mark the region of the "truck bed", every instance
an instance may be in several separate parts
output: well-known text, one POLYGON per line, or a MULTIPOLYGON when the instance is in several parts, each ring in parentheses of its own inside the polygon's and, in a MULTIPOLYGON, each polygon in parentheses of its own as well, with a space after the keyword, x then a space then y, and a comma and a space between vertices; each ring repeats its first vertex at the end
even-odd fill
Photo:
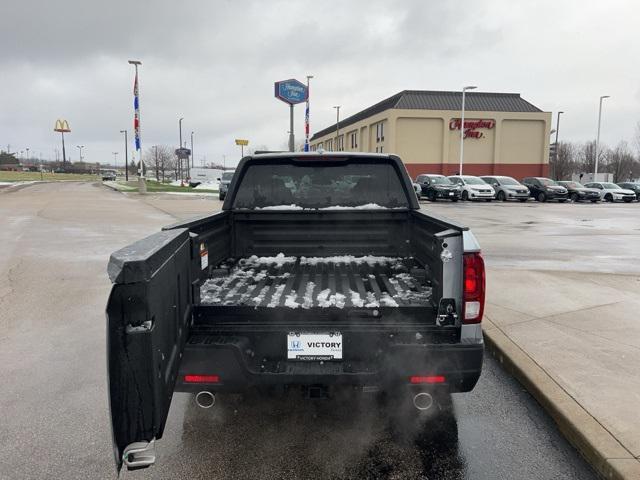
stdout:
POLYGON ((431 307, 431 296, 432 290, 427 278, 427 271, 413 258, 374 256, 339 256, 321 257, 287 256, 281 254, 271 257, 252 257, 226 260, 212 270, 211 277, 201 285, 200 305, 214 307, 235 307, 309 309, 342 308, 374 309, 385 307, 431 307))

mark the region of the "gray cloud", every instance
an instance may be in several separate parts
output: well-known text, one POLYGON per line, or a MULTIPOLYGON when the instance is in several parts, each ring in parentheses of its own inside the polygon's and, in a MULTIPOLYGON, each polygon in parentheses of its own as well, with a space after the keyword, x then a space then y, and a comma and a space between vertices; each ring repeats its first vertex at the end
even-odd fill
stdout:
MULTIPOLYGON (((529 3, 496 0, 485 2, 370 1, 207 1, 171 2, 166 0, 93 2, 70 0, 56 2, 25 0, 4 8, 0 42, 0 61, 4 69, 0 81, 0 144, 52 156, 59 139, 51 132, 56 118, 63 117, 71 122, 70 145, 83 144, 89 161, 110 161, 112 151, 123 150, 119 130, 132 126, 132 68, 125 62, 132 57, 142 60, 141 81, 143 145, 177 144, 177 118, 184 116, 185 136, 195 130, 197 159, 217 160, 223 155, 238 156, 232 139, 246 136, 254 145, 283 146, 288 128, 287 106, 273 98, 273 81, 312 74, 312 130, 319 129, 334 121, 332 105, 340 104, 346 116, 403 89, 459 89, 463 84, 475 83, 484 91, 516 91, 546 111, 565 110, 560 136, 580 142, 594 137, 598 95, 612 94, 606 105, 603 139, 610 144, 632 137, 634 123, 640 119, 640 67, 635 60, 640 54, 634 22, 640 10, 633 1, 592 5, 577 1, 529 3)), ((298 137, 302 131, 302 108, 298 107, 296 121, 298 137)))

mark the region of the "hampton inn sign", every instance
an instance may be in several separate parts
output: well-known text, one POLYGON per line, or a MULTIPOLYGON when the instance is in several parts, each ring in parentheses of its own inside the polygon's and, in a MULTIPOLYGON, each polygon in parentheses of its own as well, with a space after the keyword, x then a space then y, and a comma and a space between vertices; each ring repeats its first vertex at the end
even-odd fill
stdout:
MULTIPOLYGON (((483 132, 478 129, 493 129, 496 123, 495 120, 485 119, 481 119, 479 120, 464 120, 464 138, 477 138, 475 139, 483 138, 484 136, 483 132)), ((452 119, 449 123, 449 130, 459 130, 461 127, 461 119, 452 119)))

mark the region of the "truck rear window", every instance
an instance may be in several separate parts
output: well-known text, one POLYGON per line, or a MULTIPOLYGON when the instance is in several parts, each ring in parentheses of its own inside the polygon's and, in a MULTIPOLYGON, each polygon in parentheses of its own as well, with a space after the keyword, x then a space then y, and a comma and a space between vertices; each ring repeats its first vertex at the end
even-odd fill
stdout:
POLYGON ((266 164, 250 165, 240 182, 236 196, 233 202, 233 208, 252 209, 268 207, 291 206, 301 208, 359 207, 370 207, 396 208, 409 207, 408 200, 397 173, 391 164, 353 163, 336 163, 332 164, 327 162, 321 166, 317 165, 291 164, 266 164))

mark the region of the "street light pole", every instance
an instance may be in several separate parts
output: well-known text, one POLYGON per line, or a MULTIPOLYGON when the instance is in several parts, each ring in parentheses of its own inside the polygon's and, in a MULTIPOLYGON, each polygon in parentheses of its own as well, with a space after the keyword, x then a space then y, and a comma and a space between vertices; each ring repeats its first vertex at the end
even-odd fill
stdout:
POLYGON ((340 120, 339 114, 341 106, 340 105, 332 107, 337 110, 336 111, 336 140, 335 151, 339 151, 339 118, 340 120))
POLYGON ((117 158, 118 152, 112 152, 114 156, 114 169, 117 168, 117 158))
MULTIPOLYGON (((80 163, 81 162, 83 161, 82 150, 84 147, 84 145, 77 145, 77 148, 79 148, 80 163)), ((28 152, 28 149, 27 150, 28 152)))
POLYGON ((459 170, 458 174, 461 175, 463 174, 463 166, 464 144, 464 130, 465 108, 465 94, 467 90, 472 90, 477 88, 477 86, 467 86, 462 89, 462 102, 461 113, 460 136, 460 151, 459 166, 459 170))
POLYGON ((554 159, 555 163, 554 168, 554 177, 556 177, 556 169, 558 161, 558 145, 559 127, 560 115, 565 112, 561 111, 557 111, 557 118, 555 136, 555 144, 554 159))
POLYGON ((128 140, 127 138, 128 134, 127 130, 120 130, 120 133, 124 133, 125 153, 125 179, 128 183, 128 170, 129 166, 128 161, 128 140))
POLYGON ((152 148, 154 148, 155 156, 155 161, 156 177, 156 181, 159 182, 159 169, 158 156, 158 152, 157 150, 158 146, 156 145, 152 148))
POLYGON ((558 154, 557 153, 558 144, 559 128, 560 115, 564 113, 563 111, 558 111, 557 114, 556 130, 555 135, 555 143, 556 149, 555 160, 557 161, 558 154))
POLYGON ((597 131, 597 136, 595 148, 595 160, 594 175, 593 182, 597 181, 598 166, 599 154, 599 145, 600 137, 601 123, 602 103, 603 99, 611 97, 607 95, 605 95, 600 97, 599 104, 598 126, 597 131))
POLYGON ((191 168, 194 168, 194 152, 193 154, 194 148, 193 150, 194 143, 193 139, 194 133, 195 132, 191 131, 191 168))

